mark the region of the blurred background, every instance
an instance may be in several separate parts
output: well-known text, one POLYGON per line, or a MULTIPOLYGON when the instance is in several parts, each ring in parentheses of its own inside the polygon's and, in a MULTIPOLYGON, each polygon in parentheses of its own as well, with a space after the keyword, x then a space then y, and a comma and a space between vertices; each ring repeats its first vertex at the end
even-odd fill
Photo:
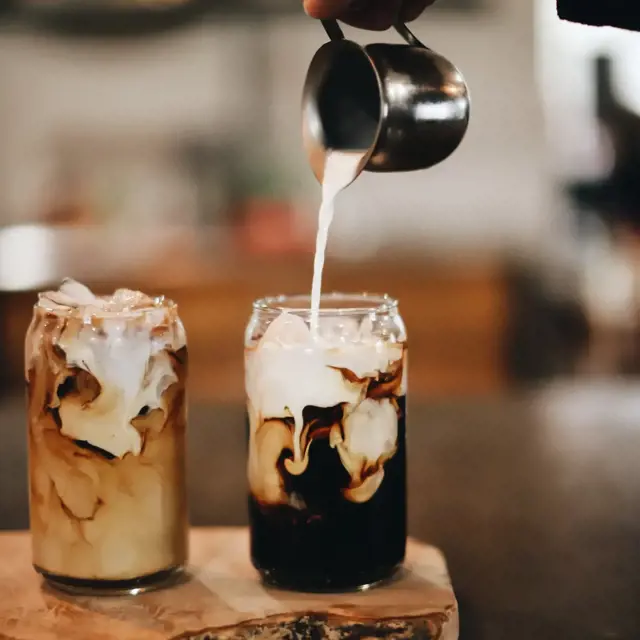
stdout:
MULTIPOLYGON (((118 284, 168 293, 180 301, 193 348, 194 397, 242 399, 240 337, 252 297, 267 293, 309 290, 319 190, 309 169, 300 141, 300 91, 310 58, 326 38, 321 27, 303 14, 297 0, 185 1, 128 4, 109 0, 4 0, 0 35, 0 347, 4 357, 3 386, 21 385, 22 338, 35 292, 69 274, 103 291, 118 284)), ((451 159, 427 173, 391 175, 366 174, 342 196, 331 234, 328 289, 388 290, 401 298, 411 334, 414 389, 428 395, 496 392, 560 375, 632 373, 636 363, 638 285, 634 228, 640 151, 640 76, 633 73, 640 46, 635 34, 570 25, 557 20, 554 0, 442 0, 414 25, 421 38, 459 64, 473 92, 472 124, 465 143, 451 159)), ((353 33, 363 43, 394 34, 353 33)))
MULTIPOLYGON (((326 37, 318 24, 304 17, 297 0, 175 1, 129 5, 111 0, 4 0, 0 33, 0 294, 4 386, 21 385, 22 337, 34 293, 69 274, 103 290, 117 284, 169 293, 180 300, 193 346, 194 394, 204 397, 242 398, 240 340, 251 298, 266 293, 309 289, 319 189, 311 175, 300 141, 300 91, 310 58, 326 37)), ((473 92, 472 126, 462 147, 449 161, 426 173, 364 176, 341 197, 329 247, 328 288, 389 290, 401 298, 411 333, 414 387, 427 394, 461 394, 493 392, 559 375, 632 373, 637 363, 638 271, 634 224, 640 187, 636 187, 640 146, 640 76, 633 70, 640 48, 636 34, 571 25, 557 20, 554 0, 442 0, 414 25, 421 38, 459 64, 473 92)), ((365 43, 383 36, 362 32, 353 35, 365 43)))
MULTIPOLYGON (((36 292, 72 275, 102 293, 118 285, 165 293, 179 301, 191 344, 191 398, 195 406, 242 406, 242 337, 252 299, 268 293, 309 291, 319 190, 301 146, 299 102, 304 75, 313 53, 326 40, 321 26, 304 15, 297 0, 179 0, 131 5, 109 0, 1 0, 0 43, 0 388, 6 405, 22 406, 23 338, 36 292)), ((330 241, 325 289, 388 291, 400 298, 410 337, 412 403, 459 408, 462 421, 469 420, 475 406, 496 406, 490 422, 514 409, 510 399, 532 391, 545 394, 536 406, 559 408, 578 425, 592 416, 584 404, 598 388, 600 403, 638 418, 638 404, 625 404, 640 364, 640 78, 640 35, 609 29, 587 28, 558 21, 553 0, 442 0, 414 24, 417 36, 460 66, 472 91, 472 120, 467 138, 452 158, 432 171, 400 175, 364 175, 340 197, 330 241)), ((1 526, 27 526, 23 495, 7 488, 1 526)), ((347 31, 362 43, 395 36, 347 31)), ((17 457, 23 456, 22 430, 12 426, 17 457)), ((10 450, 4 448, 4 477, 8 482, 10 450)))

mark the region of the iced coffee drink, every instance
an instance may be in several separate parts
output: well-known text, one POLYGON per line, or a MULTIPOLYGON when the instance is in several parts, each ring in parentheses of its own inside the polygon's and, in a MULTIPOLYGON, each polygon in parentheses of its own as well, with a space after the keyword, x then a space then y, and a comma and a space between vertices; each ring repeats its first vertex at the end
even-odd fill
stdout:
POLYGON ((406 333, 395 301, 387 297, 332 295, 323 297, 317 319, 312 323, 309 296, 258 300, 246 332, 245 361, 249 441, 248 471, 252 561, 266 582, 287 588, 309 591, 357 589, 389 578, 403 562, 406 542, 406 453, 405 449, 406 333))
POLYGON ((38 572, 60 587, 76 591, 136 592, 165 582, 182 570, 187 558, 187 514, 185 488, 185 452, 187 351, 185 333, 175 304, 161 297, 155 299, 138 292, 121 289, 110 296, 98 297, 78 282, 65 281, 59 290, 40 294, 26 338, 26 376, 28 388, 28 425, 30 485, 30 511, 34 566, 38 572))

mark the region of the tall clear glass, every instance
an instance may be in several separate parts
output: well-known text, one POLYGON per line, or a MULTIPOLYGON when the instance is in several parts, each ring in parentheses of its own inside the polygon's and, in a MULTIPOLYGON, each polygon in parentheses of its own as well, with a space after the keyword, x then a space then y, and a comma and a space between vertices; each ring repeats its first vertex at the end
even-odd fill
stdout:
POLYGON ((323 296, 316 330, 312 332, 309 296, 266 298, 255 303, 245 336, 245 368, 249 441, 248 470, 252 562, 267 583, 303 591, 353 590, 366 587, 391 577, 404 561, 406 541, 406 331, 395 300, 387 296, 333 294, 323 296))
MULTIPOLYGON (((82 304, 59 291, 41 295, 26 337, 26 376, 28 388, 28 428, 30 487, 30 513, 34 567, 47 579, 62 589, 78 592, 135 593, 164 583, 181 571, 187 560, 187 515, 185 470, 187 349, 185 333, 175 304, 163 298, 152 298, 121 289, 109 298, 93 298, 82 304)), ((94 295, 75 282, 82 295, 94 295)))

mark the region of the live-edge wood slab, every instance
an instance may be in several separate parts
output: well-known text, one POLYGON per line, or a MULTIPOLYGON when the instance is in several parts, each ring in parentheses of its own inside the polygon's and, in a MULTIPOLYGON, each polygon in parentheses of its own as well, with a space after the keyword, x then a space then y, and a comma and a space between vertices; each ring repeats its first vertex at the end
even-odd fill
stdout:
POLYGON ((456 640, 458 636, 458 609, 443 557, 437 549, 411 540, 408 547, 406 568, 398 579, 387 585, 361 593, 329 595, 303 594, 266 588, 259 581, 249 561, 247 530, 238 528, 192 529, 191 536, 191 578, 178 586, 133 597, 73 597, 60 594, 45 586, 31 567, 29 534, 25 533, 0 533, 0 640, 318 640, 325 638, 332 640, 369 640, 375 638, 434 640, 456 640))

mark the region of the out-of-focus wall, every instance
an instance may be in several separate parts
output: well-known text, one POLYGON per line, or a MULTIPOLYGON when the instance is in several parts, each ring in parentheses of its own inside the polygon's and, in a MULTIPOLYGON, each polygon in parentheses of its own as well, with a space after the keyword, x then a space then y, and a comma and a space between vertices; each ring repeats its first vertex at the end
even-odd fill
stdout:
MULTIPOLYGON (((258 152, 270 145, 274 161, 283 166, 294 194, 309 202, 309 217, 320 195, 307 167, 300 143, 299 102, 303 77, 312 54, 325 40, 321 26, 302 16, 259 23, 209 23, 158 38, 102 44, 91 41, 70 43, 18 32, 0 33, 0 212, 3 221, 20 221, 36 213, 38 198, 47 182, 51 160, 51 141, 62 132, 92 129, 171 137, 184 131, 207 129, 222 137, 241 130, 251 131, 258 152), (264 138, 255 135, 256 118, 263 118, 269 133, 264 138)), ((365 175, 343 197, 331 242, 352 244, 357 235, 362 250, 381 241, 409 238, 426 247, 508 248, 515 251, 537 251, 558 229, 558 214, 552 203, 552 186, 545 163, 544 128, 534 69, 534 0, 486 0, 487 10, 468 14, 428 13, 414 25, 417 36, 455 61, 464 73, 472 90, 472 121, 466 141, 450 160, 429 172, 391 176, 365 175)), ((367 34, 360 31, 352 35, 363 42, 379 38, 394 38, 394 34, 367 34)))
POLYGON ((558 20, 555 14, 555 0, 536 0, 537 66, 545 116, 548 128, 548 155, 550 165, 559 176, 574 178, 600 174, 607 169, 608 157, 606 143, 600 134, 595 117, 595 88, 594 59, 604 53, 614 59, 615 87, 620 99, 630 108, 640 112, 640 73, 638 69, 640 57, 640 37, 637 33, 613 28, 594 28, 558 20))
POLYGON ((129 137, 140 144, 158 147, 189 134, 203 132, 225 139, 250 126, 256 109, 254 91, 262 70, 255 63, 254 31, 247 25, 227 24, 218 27, 206 24, 155 37, 132 40, 68 40, 12 29, 0 34, 0 213, 3 221, 17 221, 39 214, 44 192, 50 188, 60 142, 76 137, 111 141, 115 144, 129 137))

